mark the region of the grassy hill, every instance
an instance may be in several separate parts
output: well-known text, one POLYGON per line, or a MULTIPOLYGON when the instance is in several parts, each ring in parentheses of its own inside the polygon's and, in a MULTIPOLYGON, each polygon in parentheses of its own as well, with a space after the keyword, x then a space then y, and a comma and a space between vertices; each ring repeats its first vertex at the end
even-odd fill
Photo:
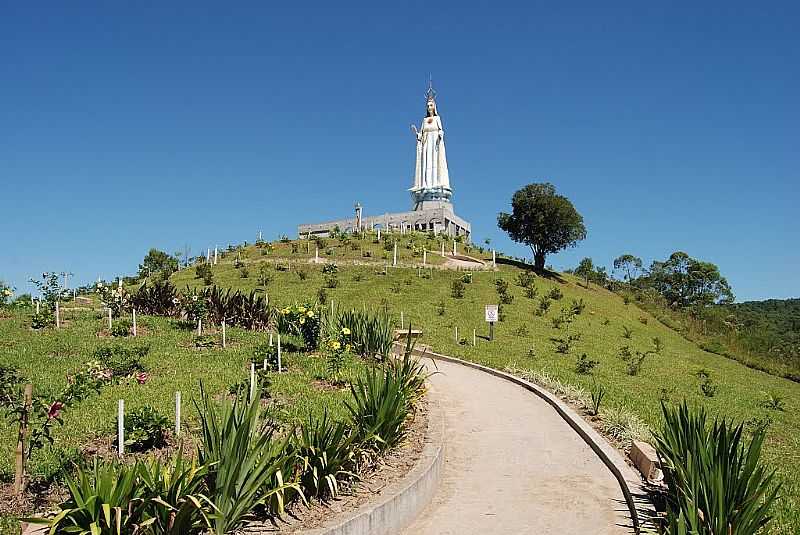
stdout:
MULTIPOLYGON (((424 331, 422 341, 434 350, 498 368, 513 366, 520 370, 545 373, 560 381, 588 389, 597 384, 606 387, 605 405, 634 415, 653 429, 659 425, 661 400, 686 400, 706 407, 710 413, 746 422, 750 428, 768 423, 769 430, 765 453, 785 484, 773 533, 800 533, 800 489, 793 474, 800 469, 800 385, 747 367, 731 359, 705 351, 620 296, 596 286, 583 287, 581 281, 567 274, 534 279, 537 296, 531 299, 517 281, 523 269, 501 260, 498 271, 476 271, 465 285, 463 298, 453 297, 452 283, 465 277, 465 272, 421 268, 421 247, 440 252, 440 242, 422 234, 391 237, 397 239, 400 267, 384 269, 385 262, 391 263, 393 242, 375 243, 374 236, 363 240, 327 240, 320 249, 320 258, 337 264, 338 274, 324 274, 320 265, 313 263, 315 243, 289 242, 239 248, 226 254, 212 270, 214 285, 250 290, 263 288, 272 303, 315 302, 324 286, 327 300, 345 307, 386 308, 400 322, 401 312, 406 326, 410 323, 424 331), (485 340, 484 304, 498 304, 497 279, 507 280, 513 302, 502 305, 503 320, 496 325, 494 341, 485 340), (628 374, 629 361, 620 357, 623 345, 633 354, 654 349, 653 338, 659 339, 660 353, 647 355, 636 375, 628 374), (581 302, 585 309, 557 328, 552 319, 581 302), (537 315, 541 298, 555 289, 561 294, 544 314, 537 315), (577 360, 583 355, 597 363, 590 373, 578 373, 577 360), (565 340, 575 338, 566 352, 557 339, 565 340), (476 347, 472 346, 473 328, 479 336, 476 347), (261 285, 258 273, 263 273, 269 281, 261 285)), ((178 287, 203 285, 192 267, 176 273, 171 279, 178 287)), ((442 264, 442 257, 428 253, 428 264, 442 264)), ((480 256, 480 249, 469 252, 480 256)))

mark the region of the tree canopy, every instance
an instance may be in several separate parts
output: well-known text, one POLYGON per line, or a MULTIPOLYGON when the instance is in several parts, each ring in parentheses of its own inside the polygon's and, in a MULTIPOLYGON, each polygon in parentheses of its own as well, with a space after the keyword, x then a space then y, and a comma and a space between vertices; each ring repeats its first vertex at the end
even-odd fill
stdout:
POLYGON ((507 232, 512 240, 529 246, 533 252, 535 269, 544 270, 547 255, 575 245, 579 241, 585 239, 587 232, 582 218, 573 205, 565 196, 557 194, 554 186, 549 183, 532 183, 515 192, 512 198, 512 214, 501 212, 498 216, 498 227, 507 232))
POLYGON ((630 283, 637 278, 642 271, 643 267, 642 259, 631 254, 624 254, 614 259, 613 264, 614 270, 619 270, 624 272, 625 280, 626 282, 630 283))
POLYGON ((155 274, 159 274, 165 279, 167 278, 178 269, 178 259, 161 250, 151 248, 144 258, 143 262, 139 266, 139 277, 146 277, 155 274))
POLYGON ((645 278, 647 283, 653 287, 673 306, 681 307, 698 306, 706 306, 716 303, 729 303, 734 301, 734 295, 730 286, 715 264, 691 258, 686 252, 678 251, 671 254, 665 262, 656 261, 652 263, 648 274, 645 278))

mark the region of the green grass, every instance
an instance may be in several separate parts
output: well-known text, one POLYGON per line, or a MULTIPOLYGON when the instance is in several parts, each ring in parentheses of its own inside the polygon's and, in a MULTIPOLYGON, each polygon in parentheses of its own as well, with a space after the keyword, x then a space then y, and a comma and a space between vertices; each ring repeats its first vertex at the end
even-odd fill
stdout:
MULTIPOLYGON (((540 296, 557 286, 565 296, 554 302, 545 316, 533 315, 539 301, 526 298, 524 289, 516 285, 517 267, 502 265, 499 272, 476 272, 462 299, 451 298, 451 282, 463 274, 451 271, 433 270, 431 279, 420 278, 414 266, 422 259, 401 254, 401 262, 409 267, 389 268, 387 276, 376 274, 377 265, 354 266, 349 248, 341 247, 333 258, 340 267, 338 288, 326 290, 337 306, 373 309, 385 306, 398 321, 402 310, 407 327, 409 321, 424 331, 422 342, 431 346, 433 350, 502 369, 508 365, 549 374, 559 380, 589 389, 595 381, 607 390, 603 406, 627 409, 653 428, 660 424, 660 399, 665 396, 674 402, 686 398, 689 402, 706 407, 710 414, 751 422, 771 418, 765 449, 766 458, 776 469, 785 486, 777 510, 778 519, 771 534, 800 533, 800 487, 794 482, 800 466, 800 385, 744 366, 733 360, 704 351, 632 303, 625 306, 622 297, 593 285, 585 289, 579 279, 565 274, 558 279, 535 279, 540 296), (494 281, 498 276, 508 280, 514 303, 503 306, 506 320, 496 325, 494 342, 479 338, 477 347, 471 347, 473 328, 481 337, 489 334, 482 307, 498 302, 494 281), (664 347, 661 354, 648 356, 638 376, 629 376, 618 352, 623 344, 642 351, 651 349, 654 336, 660 338, 664 347), (583 299, 587 308, 567 327, 555 329, 550 320, 575 299, 583 299), (581 335, 567 355, 557 353, 550 339, 568 334, 581 335), (575 361, 583 353, 599 363, 590 375, 576 374, 575 361), (707 370, 717 387, 714 397, 703 396, 698 371, 707 370), (783 412, 763 407, 768 393, 778 394, 786 401, 783 412), (454 327, 469 342, 464 346, 454 340, 454 327), (623 326, 632 330, 631 339, 623 338, 623 326), (445 303, 445 315, 437 315, 439 302, 445 303)), ((296 273, 271 271, 274 278, 266 289, 272 302, 313 301, 324 280, 319 266, 308 265, 308 255, 298 254, 293 269, 300 265, 309 275, 303 282, 296 273)), ((230 263, 231 255, 213 269, 215 284, 250 290, 258 288, 252 267, 250 279, 242 279, 230 263)), ((271 262, 288 256, 278 248, 264 258, 255 247, 246 248, 246 257, 256 263, 264 259, 271 262)), ((199 285, 191 269, 172 276, 178 287, 199 285)), ((402 236, 398 250, 408 252, 404 245, 410 238, 402 236)))
MULTIPOLYGON (((38 451, 31 460, 29 468, 32 477, 56 478, 60 470, 77 458, 82 447, 95 437, 113 436, 115 432, 117 399, 125 399, 127 412, 146 404, 152 405, 174 423, 174 393, 181 390, 184 427, 195 427, 196 413, 192 399, 199 397, 199 380, 203 381, 208 392, 222 394, 233 384, 249 378, 249 359, 255 346, 267 340, 268 334, 228 328, 228 347, 199 350, 190 346, 195 332, 178 328, 175 319, 142 316, 137 320, 145 334, 136 338, 100 338, 97 333, 105 328, 106 320, 101 314, 88 311, 65 311, 66 326, 59 330, 52 328, 38 332, 29 329, 29 312, 12 308, 0 322, 0 363, 17 367, 32 382, 37 393, 53 395, 65 388, 67 375, 73 373, 89 360, 95 348, 107 344, 150 345, 150 352, 143 360, 152 377, 143 385, 134 383, 108 386, 64 412, 64 426, 56 429, 54 445, 38 451)), ((320 416, 326 411, 333 418, 344 419, 348 416, 343 401, 352 398, 349 390, 320 388, 315 383, 318 377, 326 377, 324 357, 296 353, 284 353, 283 363, 287 370, 284 374, 271 374, 271 394, 277 401, 270 410, 272 417, 287 424, 297 424, 307 420, 309 414, 320 416)), ((4 422, 0 434, 0 477, 6 482, 12 479, 16 428, 4 422)), ((349 359, 343 375, 348 378, 364 366, 359 359, 349 359)), ((11 519, 0 517, 0 533, 15 533, 16 526, 11 519)))

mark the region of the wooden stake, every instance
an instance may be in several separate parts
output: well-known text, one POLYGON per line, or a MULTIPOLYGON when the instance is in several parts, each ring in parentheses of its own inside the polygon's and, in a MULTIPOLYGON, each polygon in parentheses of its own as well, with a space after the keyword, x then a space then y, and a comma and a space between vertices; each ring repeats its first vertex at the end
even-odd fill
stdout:
POLYGON ((250 373, 250 394, 249 398, 251 402, 254 400, 255 392, 255 366, 253 362, 251 362, 250 373))
POLYGON ((24 390, 24 409, 19 422, 18 440, 15 458, 15 473, 14 490, 15 494, 20 495, 24 492, 26 483, 25 480, 26 456, 26 444, 28 436, 28 422, 31 409, 33 384, 26 384, 24 390))
POLYGON ((118 453, 121 458, 124 453, 124 400, 120 399, 118 402, 118 453))
POLYGON ((181 428, 181 392, 176 390, 175 397, 175 435, 177 438, 180 434, 181 428))
POLYGON ((281 348, 281 341, 280 332, 277 337, 277 357, 278 373, 282 373, 281 348))

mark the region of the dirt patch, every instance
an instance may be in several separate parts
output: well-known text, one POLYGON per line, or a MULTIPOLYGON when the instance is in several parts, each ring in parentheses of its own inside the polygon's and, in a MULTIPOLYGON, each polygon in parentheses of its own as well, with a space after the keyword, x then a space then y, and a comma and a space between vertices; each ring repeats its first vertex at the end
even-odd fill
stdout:
POLYGON ((338 391, 345 390, 349 388, 349 383, 345 381, 339 381, 333 382, 323 378, 318 378, 312 381, 312 385, 319 390, 324 391, 338 391))

